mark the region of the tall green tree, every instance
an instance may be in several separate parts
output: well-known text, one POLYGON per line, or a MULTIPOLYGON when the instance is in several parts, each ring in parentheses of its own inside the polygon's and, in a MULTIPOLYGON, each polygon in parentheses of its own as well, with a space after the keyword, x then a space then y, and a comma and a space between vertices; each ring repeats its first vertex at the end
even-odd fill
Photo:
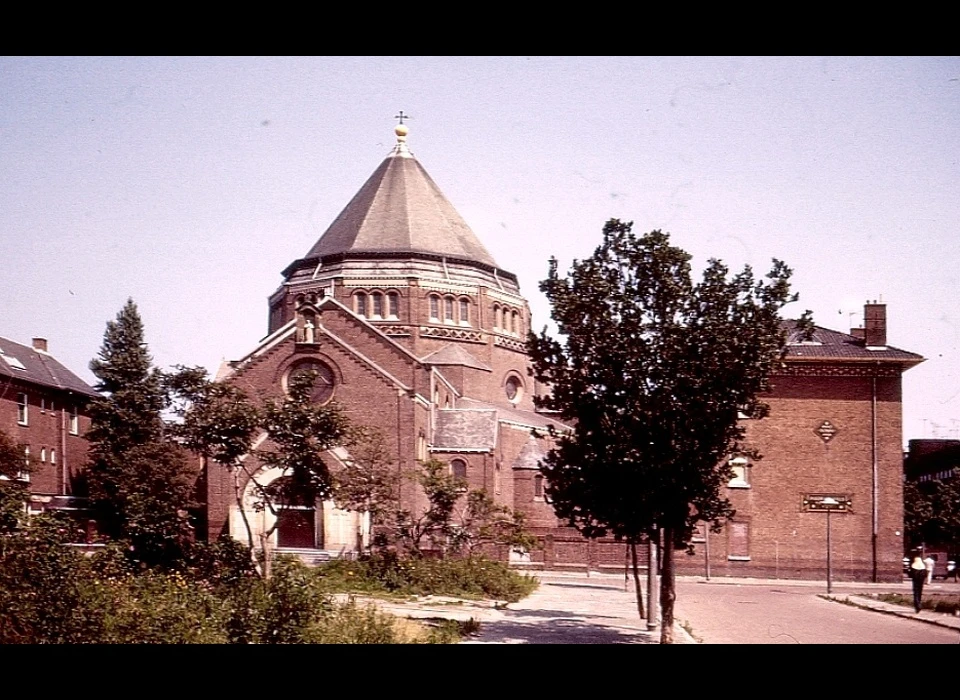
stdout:
POLYGON ((760 418, 769 410, 760 398, 769 374, 780 359, 785 340, 778 312, 796 297, 790 293, 790 268, 776 259, 765 280, 756 280, 749 266, 734 275, 719 260, 709 260, 699 283, 693 283, 689 254, 670 244, 668 235, 658 230, 636 237, 631 224, 612 219, 604 226, 602 242, 588 259, 574 262, 568 275, 560 276, 556 259, 550 261, 548 277, 539 285, 551 304, 560 340, 544 331, 527 339, 536 378, 551 385, 552 394, 537 400, 539 407, 557 412, 574 425, 572 433, 554 433, 556 444, 540 465, 557 514, 591 538, 611 534, 631 545, 662 531, 661 642, 672 643, 675 593, 674 549, 688 546, 697 522, 706 520, 716 529, 733 511, 722 489, 733 475, 727 459, 745 451, 740 412, 760 418))
POLYGON ((182 449, 166 435, 162 413, 167 403, 161 372, 154 367, 145 341, 143 324, 136 306, 131 298, 112 321, 108 322, 99 354, 89 365, 99 382, 94 387, 105 395, 93 400, 90 406, 91 426, 86 436, 90 444, 90 458, 85 475, 99 530, 112 539, 129 541, 132 557, 149 565, 168 564, 182 557, 184 548, 193 536, 188 515, 192 505, 193 477, 182 449))

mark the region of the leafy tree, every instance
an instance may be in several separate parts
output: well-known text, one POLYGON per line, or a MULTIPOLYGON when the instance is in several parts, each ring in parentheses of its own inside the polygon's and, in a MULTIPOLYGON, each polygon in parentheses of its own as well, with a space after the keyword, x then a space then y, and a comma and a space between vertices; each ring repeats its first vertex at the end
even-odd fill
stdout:
POLYGON ((382 434, 378 431, 359 426, 353 432, 349 446, 350 459, 343 469, 333 475, 335 500, 344 508, 368 513, 374 526, 383 524, 390 514, 397 510, 399 502, 399 488, 401 481, 393 456, 387 447, 382 434))
POLYGON ((603 229, 603 241, 590 258, 574 262, 568 276, 559 275, 556 258, 550 261, 548 278, 539 285, 549 300, 562 342, 542 332, 527 339, 536 378, 552 386, 552 394, 537 400, 538 405, 574 422, 572 434, 554 433, 556 444, 540 465, 557 513, 589 538, 610 533, 632 545, 662 529, 661 642, 672 643, 675 591, 674 548, 688 546, 697 521, 708 521, 716 530, 733 511, 721 489, 732 476, 728 458, 745 450, 739 412, 760 418, 769 410, 758 397, 767 387, 767 375, 779 360, 785 342, 778 311, 796 298, 789 291, 790 268, 775 259, 766 280, 756 281, 749 266, 730 278, 728 268, 716 259, 709 260, 700 283, 692 282, 689 254, 669 244, 669 236, 657 230, 639 237, 632 233, 632 224, 610 219, 603 229))
MULTIPOLYGON (((375 521, 381 535, 377 543, 382 547, 395 547, 405 554, 420 558, 428 551, 437 552, 442 556, 449 554, 462 554, 472 556, 487 546, 503 546, 517 549, 530 550, 538 544, 536 538, 527 531, 524 515, 494 501, 486 491, 469 489, 463 479, 452 474, 448 464, 436 459, 429 459, 404 477, 420 486, 426 499, 427 509, 416 511, 400 507, 394 491, 386 493, 375 521)), ((393 484, 397 481, 391 477, 388 482, 393 484)))
POLYGON ((29 473, 30 467, 25 456, 24 446, 18 444, 4 431, 0 430, 0 537, 13 532, 21 525, 26 513, 26 504, 29 497, 29 488, 23 476, 29 473))
POLYGON ((167 402, 160 371, 154 368, 145 342, 143 325, 136 305, 129 299, 116 318, 108 323, 99 355, 89 366, 99 381, 95 388, 106 395, 93 400, 90 405, 91 427, 86 436, 90 444, 90 459, 86 473, 87 485, 100 530, 112 539, 129 541, 132 557, 148 565, 171 564, 182 557, 192 534, 189 518, 194 480, 183 452, 166 434, 162 414, 167 402))
POLYGON ((316 405, 311 398, 311 390, 316 379, 316 372, 297 373, 288 381, 288 395, 281 400, 270 399, 257 406, 238 388, 230 384, 208 381, 205 370, 181 368, 179 372, 168 379, 167 385, 179 400, 175 410, 182 416, 182 423, 174 429, 186 446, 227 470, 233 476, 234 494, 247 532, 249 549, 252 556, 260 551, 259 570, 264 579, 270 576, 269 542, 280 522, 278 517, 285 508, 331 497, 333 488, 332 477, 322 453, 351 440, 351 427, 341 409, 334 404, 316 405), (271 527, 259 533, 259 543, 247 515, 243 495, 252 488, 255 509, 268 511, 276 517, 271 527), (265 483, 262 477, 265 471, 279 470, 279 477, 265 483))
POLYGON ((904 526, 907 541, 911 547, 922 546, 948 546, 952 552, 960 541, 960 479, 950 478, 920 482, 913 480, 906 481, 904 485, 904 526))

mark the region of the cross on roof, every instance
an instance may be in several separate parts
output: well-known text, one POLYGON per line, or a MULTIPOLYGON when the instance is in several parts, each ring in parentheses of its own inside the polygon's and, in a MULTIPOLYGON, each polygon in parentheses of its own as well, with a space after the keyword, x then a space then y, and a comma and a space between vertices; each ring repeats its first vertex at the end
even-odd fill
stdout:
POLYGON ((404 119, 408 119, 413 118, 408 115, 405 115, 402 110, 400 110, 398 115, 397 116, 396 114, 394 118, 399 120, 399 124, 403 125, 404 119))

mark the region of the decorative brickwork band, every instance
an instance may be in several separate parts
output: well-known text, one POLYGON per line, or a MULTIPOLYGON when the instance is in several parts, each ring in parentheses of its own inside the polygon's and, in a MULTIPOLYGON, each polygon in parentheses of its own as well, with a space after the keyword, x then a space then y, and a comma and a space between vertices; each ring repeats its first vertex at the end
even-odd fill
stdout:
POLYGON ((775 370, 772 374, 773 376, 832 377, 878 377, 899 378, 902 374, 904 368, 897 364, 869 365, 828 365, 816 363, 799 363, 789 362, 775 370))
POLYGON ((501 336, 494 336, 494 345, 500 347, 510 350, 523 353, 526 353, 526 347, 524 343, 518 340, 501 336))
POLYGON ((420 326, 420 337, 429 337, 448 338, 467 341, 468 342, 481 343, 485 342, 484 334, 479 331, 455 328, 424 326, 420 326))

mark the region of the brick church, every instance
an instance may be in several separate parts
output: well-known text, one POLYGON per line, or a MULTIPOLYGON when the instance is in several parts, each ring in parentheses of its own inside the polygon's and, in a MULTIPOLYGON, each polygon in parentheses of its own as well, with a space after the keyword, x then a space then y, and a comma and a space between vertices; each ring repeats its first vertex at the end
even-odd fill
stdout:
MULTIPOLYGON (((589 541, 559 523, 545 497, 538 462, 550 445, 533 433, 559 421, 534 409, 533 397, 540 389, 529 374, 524 340, 532 322, 515 274, 501 268, 408 149, 406 126, 399 125, 394 148, 310 250, 285 268, 281 286, 269 298, 268 334, 242 358, 225 364, 218 376, 258 396, 280 396, 290 375, 314 369, 320 378, 313 394, 318 402, 337 400, 353 422, 379 429, 402 472, 431 457, 443 461, 472 488, 486 490, 497 502, 522 512, 544 546, 514 561, 536 567, 622 571, 627 557, 623 545, 610 541, 589 541)), ((755 464, 737 460, 727 494, 738 512, 722 533, 704 533, 692 557, 679 556, 680 573, 702 573, 707 566, 719 575, 801 578, 824 578, 824 509, 836 500, 842 510, 832 514, 835 578, 899 580, 902 551, 901 373, 923 358, 886 345, 885 305, 867 304, 865 328, 848 334, 817 328, 813 338, 792 339, 784 370, 773 379, 770 417, 748 427, 748 439, 765 457, 755 464)), ((274 545, 282 551, 317 552, 318 558, 356 551, 369 543, 369 524, 363 514, 340 510, 333 501, 300 507, 310 527, 279 525, 274 545)), ((219 469, 206 473, 207 533, 211 540, 223 532, 246 539, 231 480, 219 469)), ((274 524, 249 504, 246 515, 258 530, 274 524)), ((412 485, 401 496, 411 505, 419 498, 412 485)), ((333 461, 350 459, 342 449, 330 454, 333 461)))

